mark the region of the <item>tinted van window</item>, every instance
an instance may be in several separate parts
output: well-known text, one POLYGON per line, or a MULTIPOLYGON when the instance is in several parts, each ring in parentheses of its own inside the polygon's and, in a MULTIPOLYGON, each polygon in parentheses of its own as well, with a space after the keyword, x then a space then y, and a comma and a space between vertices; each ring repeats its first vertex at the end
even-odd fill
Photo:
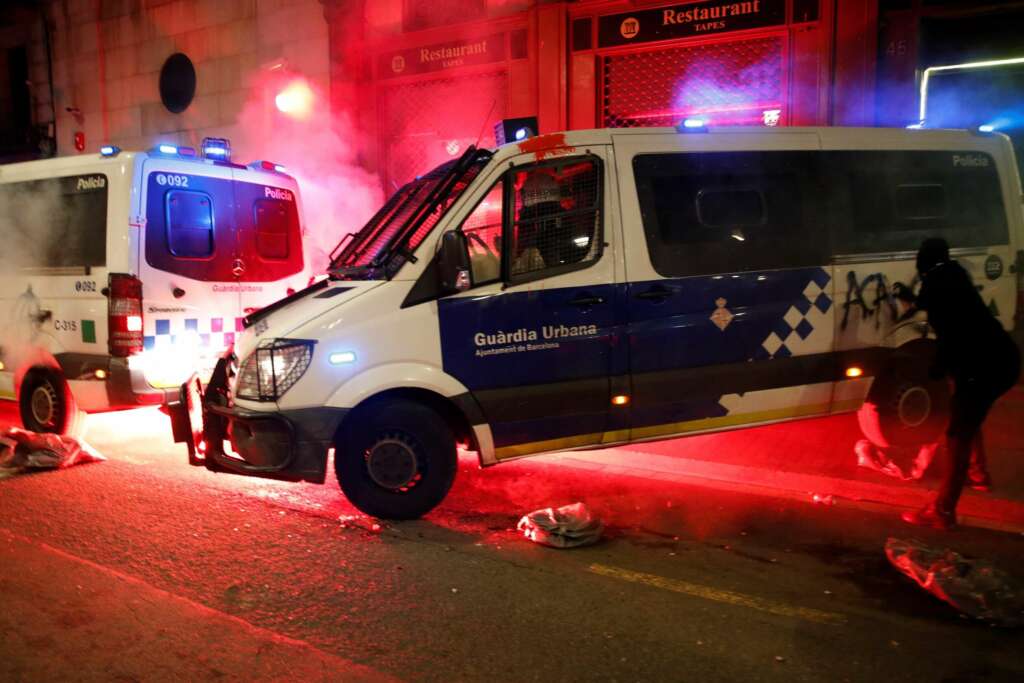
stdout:
POLYGON ((261 258, 273 260, 283 260, 288 258, 289 252, 289 243, 290 209, 293 205, 274 199, 263 199, 255 201, 254 210, 254 222, 256 251, 261 258))
POLYGON ((814 182, 817 161, 815 152, 717 152, 713 153, 678 153, 638 155, 632 162, 650 259, 657 273, 669 277, 802 267, 830 262, 830 243, 820 221, 821 208, 814 182))
POLYGON ((32 181, 0 184, 0 235, 3 239, 5 263, 22 268, 56 268, 97 267, 106 265, 107 202, 108 198, 107 177, 101 173, 32 181))
POLYGON ((211 198, 207 194, 198 192, 175 190, 168 192, 165 198, 166 206, 166 222, 167 238, 170 251, 175 257, 190 258, 203 258, 211 256, 214 251, 214 218, 211 198))
POLYGON ((303 266, 302 239, 294 194, 289 190, 222 178, 185 174, 176 176, 181 184, 171 185, 164 174, 155 171, 148 176, 146 202, 145 253, 147 263, 159 270, 206 282, 270 282, 301 272, 303 266))
POLYGON ((988 155, 974 152, 898 151, 842 151, 824 153, 824 166, 829 172, 830 214, 839 230, 837 252, 841 254, 916 250, 924 238, 934 236, 944 237, 953 247, 974 247, 1005 243, 1007 239, 1006 220, 996 164, 988 155))

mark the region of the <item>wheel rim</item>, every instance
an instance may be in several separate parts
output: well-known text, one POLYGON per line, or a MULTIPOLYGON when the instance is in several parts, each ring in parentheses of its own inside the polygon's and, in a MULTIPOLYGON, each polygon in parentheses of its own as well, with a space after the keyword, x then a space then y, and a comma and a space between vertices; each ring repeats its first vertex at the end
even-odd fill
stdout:
POLYGON ((421 463, 414 443, 400 434, 388 434, 379 439, 366 453, 366 465, 369 476, 380 487, 395 491, 406 491, 413 487, 422 478, 421 463))
POLYGON ((55 388, 48 382, 44 382, 33 390, 31 397, 31 410, 33 418, 38 424, 44 427, 50 428, 55 427, 57 407, 59 399, 55 388))
POLYGON ((914 386, 903 392, 899 399, 897 410, 901 423, 908 427, 916 427, 926 422, 931 413, 932 402, 930 394, 926 389, 920 386, 914 386))

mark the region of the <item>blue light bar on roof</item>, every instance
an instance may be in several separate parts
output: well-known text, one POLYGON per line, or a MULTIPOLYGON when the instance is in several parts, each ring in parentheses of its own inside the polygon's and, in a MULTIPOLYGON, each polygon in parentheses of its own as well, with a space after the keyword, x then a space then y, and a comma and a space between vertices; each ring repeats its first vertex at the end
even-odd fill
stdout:
POLYGON ((692 117, 688 117, 681 122, 675 129, 679 132, 707 132, 707 119, 692 117))
POLYGON ((216 160, 230 160, 231 156, 231 148, 230 141, 225 138, 206 137, 202 141, 201 149, 205 158, 216 160))
POLYGON ((178 154, 178 146, 163 143, 163 144, 158 145, 157 149, 160 153, 165 154, 178 154))
POLYGON ((108 157, 115 157, 122 150, 119 147, 111 145, 104 145, 106 146, 101 146, 100 151, 101 156, 108 157))

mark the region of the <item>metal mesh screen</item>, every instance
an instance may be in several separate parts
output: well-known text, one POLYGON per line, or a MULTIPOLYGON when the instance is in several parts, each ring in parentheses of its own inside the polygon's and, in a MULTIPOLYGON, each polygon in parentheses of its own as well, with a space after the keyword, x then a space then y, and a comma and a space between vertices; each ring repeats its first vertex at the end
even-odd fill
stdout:
MULTIPOLYGON (((603 82, 602 116, 605 127, 675 126, 685 116, 711 115, 712 122, 743 123, 767 123, 767 111, 781 111, 784 98, 783 39, 777 36, 604 57, 602 62, 603 82)), ((777 114, 772 124, 778 123, 777 114)))
POLYGON ((503 72, 432 80, 383 88, 381 95, 381 134, 387 190, 391 191, 439 164, 457 157, 471 144, 475 144, 482 128, 481 146, 495 146, 492 123, 506 116, 508 95, 507 73, 503 72))
POLYGON ((466 236, 473 281, 475 285, 499 279, 501 274, 503 211, 503 197, 504 183, 499 181, 463 222, 461 229, 466 236))
POLYGON ((580 263, 596 258, 600 251, 600 241, 597 234, 599 221, 600 171, 595 161, 575 161, 555 165, 536 167, 514 173, 514 222, 512 230, 511 276, 516 276, 556 267, 580 263))

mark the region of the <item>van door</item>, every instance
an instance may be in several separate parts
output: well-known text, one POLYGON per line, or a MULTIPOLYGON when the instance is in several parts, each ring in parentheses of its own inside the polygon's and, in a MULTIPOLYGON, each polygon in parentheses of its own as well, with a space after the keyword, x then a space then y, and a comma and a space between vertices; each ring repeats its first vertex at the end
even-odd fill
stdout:
POLYGON ((143 282, 144 330, 147 376, 153 386, 177 386, 194 369, 211 369, 217 354, 233 343, 241 322, 242 311, 232 269, 237 241, 236 208, 230 167, 164 158, 149 158, 143 164, 145 232, 140 276, 143 282))
MULTIPOLYGON (((924 239, 938 236, 948 241, 954 258, 969 272, 984 301, 1007 328, 1012 325, 1015 293, 1014 278, 1009 267, 1014 257, 1008 230, 1006 196, 1017 197, 1013 163, 1006 163, 1000 174, 1001 151, 998 138, 971 137, 943 141, 944 149, 936 149, 933 141, 923 148, 920 136, 908 135, 901 140, 902 148, 889 142, 881 149, 853 149, 849 139, 828 131, 824 136, 824 164, 831 189, 832 212, 837 218, 836 235, 837 301, 836 328, 837 350, 868 358, 871 350, 903 344, 922 336, 920 326, 903 324, 904 305, 894 295, 899 288, 915 291, 920 283, 916 268, 916 252, 924 239)), ((836 411, 856 409, 872 384, 867 378, 840 382, 836 392, 836 411)), ((866 375, 885 367, 879 361, 866 375)), ((915 421, 920 418, 900 414, 904 420, 915 421)))
POLYGON ((283 297, 307 284, 304 280, 304 259, 296 182, 288 176, 255 172, 249 169, 233 169, 237 232, 236 237, 236 251, 232 263, 232 273, 237 286, 242 314, 247 315, 283 297))
POLYGON ((605 157, 592 152, 543 162, 528 154, 513 160, 512 168, 495 180, 460 226, 469 244, 473 287, 463 294, 438 301, 444 370, 467 386, 477 400, 492 431, 498 459, 594 444, 607 440, 613 343, 615 336, 615 270, 612 225, 606 220, 605 157))
POLYGON ((633 397, 631 439, 640 439, 828 413, 835 372, 830 238, 819 207, 820 188, 816 186, 819 142, 815 134, 690 134, 615 137, 625 231, 628 286, 627 324, 633 397))

